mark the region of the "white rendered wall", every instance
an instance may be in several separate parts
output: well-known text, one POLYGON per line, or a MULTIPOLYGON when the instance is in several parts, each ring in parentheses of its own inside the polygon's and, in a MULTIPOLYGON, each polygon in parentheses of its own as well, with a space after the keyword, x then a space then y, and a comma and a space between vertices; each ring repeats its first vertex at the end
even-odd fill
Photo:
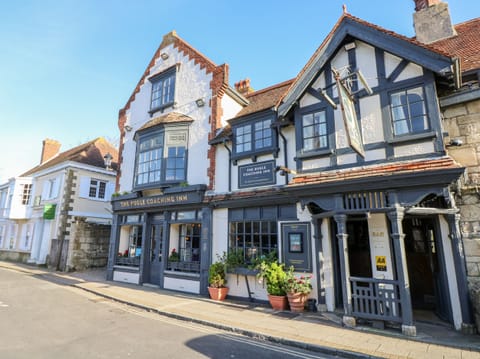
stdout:
MULTIPOLYGON (((356 47, 356 60, 358 69, 360 70, 367 82, 370 88, 378 86, 378 82, 376 68, 375 57, 375 48, 363 42, 359 41, 355 41, 356 47)), ((359 84, 359 88, 363 88, 363 85, 359 84)))
POLYGON ((197 280, 191 280, 178 278, 164 277, 164 288, 166 289, 198 294, 200 293, 200 282, 197 280))
MULTIPOLYGON (((229 154, 227 150, 221 143, 220 145, 216 145, 215 153, 216 159, 216 165, 214 183, 214 189, 216 193, 224 193, 228 192, 229 171, 228 169, 231 164, 229 162, 229 154)), ((227 141, 226 145, 231 149, 232 143, 227 141)))
POLYGON ((227 125, 227 120, 228 120, 234 117, 242 108, 242 106, 236 101, 226 94, 224 94, 221 101, 222 111, 221 122, 221 126, 223 127, 227 125))
POLYGON ((130 108, 127 112, 127 124, 132 127, 132 131, 126 133, 124 140, 123 158, 120 181, 120 192, 132 190, 135 168, 136 143, 132 139, 138 129, 153 118, 172 112, 177 112, 189 116, 194 120, 189 127, 187 181, 191 184, 208 184, 207 170, 209 163, 207 156, 208 146, 208 133, 210 129, 209 118, 211 110, 208 104, 211 98, 210 84, 212 79, 212 74, 207 74, 205 69, 200 69, 200 65, 186 57, 171 45, 161 50, 170 56, 167 60, 158 59, 149 73, 149 77, 162 72, 179 63, 175 83, 175 107, 166 108, 163 113, 159 112, 149 115, 151 92, 151 84, 147 79, 140 87, 140 91, 135 95, 135 99, 130 103, 130 108), (199 98, 204 99, 206 106, 198 107, 195 102, 199 98))
POLYGON ((212 230, 213 236, 211 257, 213 262, 217 259, 217 254, 221 256, 223 252, 228 252, 228 209, 226 208, 213 209, 212 220, 212 230))

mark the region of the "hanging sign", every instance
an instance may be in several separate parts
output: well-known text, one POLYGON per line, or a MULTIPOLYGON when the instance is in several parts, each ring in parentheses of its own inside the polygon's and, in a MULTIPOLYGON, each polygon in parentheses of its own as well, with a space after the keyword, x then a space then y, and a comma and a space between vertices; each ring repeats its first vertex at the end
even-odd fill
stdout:
POLYGON ((353 99, 351 97, 349 91, 336 73, 336 82, 339 96, 339 100, 344 121, 348 140, 351 148, 357 152, 360 156, 365 157, 365 153, 361 134, 358 123, 353 99))

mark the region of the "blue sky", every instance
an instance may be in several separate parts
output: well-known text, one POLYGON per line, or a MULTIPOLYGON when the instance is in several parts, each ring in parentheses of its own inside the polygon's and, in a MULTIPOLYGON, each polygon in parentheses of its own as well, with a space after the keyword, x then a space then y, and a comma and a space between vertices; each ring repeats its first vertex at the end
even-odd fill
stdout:
MULTIPOLYGON (((61 142, 63 151, 100 136, 116 142, 119 136, 117 124, 118 112, 125 104, 161 41, 163 35, 173 30, 182 38, 217 64, 228 63, 230 67, 230 85, 248 76, 254 89, 260 89, 294 77, 320 44, 341 15, 344 2, 350 14, 407 36, 414 36, 412 18, 414 8, 414 0, 328 0, 283 1, 259 0, 255 1, 185 0, 166 1, 162 0, 55 0, 0 0, 0 145, 0 183, 4 183, 8 178, 19 175, 38 164, 43 139, 51 138, 61 142)), ((480 16, 480 0, 448 0, 454 24, 480 16)))

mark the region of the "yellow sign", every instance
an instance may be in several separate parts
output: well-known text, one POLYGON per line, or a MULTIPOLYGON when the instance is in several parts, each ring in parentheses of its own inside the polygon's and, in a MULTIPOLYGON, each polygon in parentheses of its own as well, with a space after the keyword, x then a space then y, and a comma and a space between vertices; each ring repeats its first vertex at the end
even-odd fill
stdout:
POLYGON ((386 256, 377 256, 375 257, 376 265, 376 269, 379 271, 387 271, 387 269, 386 256))

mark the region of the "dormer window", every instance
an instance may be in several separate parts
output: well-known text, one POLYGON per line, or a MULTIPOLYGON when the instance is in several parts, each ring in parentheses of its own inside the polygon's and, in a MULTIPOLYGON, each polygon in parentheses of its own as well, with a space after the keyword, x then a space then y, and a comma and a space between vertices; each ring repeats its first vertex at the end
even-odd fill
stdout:
POLYGON ((164 109, 166 107, 173 105, 174 101, 175 85, 176 71, 175 67, 149 79, 152 84, 151 102, 150 109, 151 113, 164 109))
POLYGON ((271 152, 275 145, 275 140, 273 135, 273 131, 271 127, 272 119, 267 119, 245 122, 239 125, 233 126, 234 140, 234 155, 236 158, 267 153, 271 152))

